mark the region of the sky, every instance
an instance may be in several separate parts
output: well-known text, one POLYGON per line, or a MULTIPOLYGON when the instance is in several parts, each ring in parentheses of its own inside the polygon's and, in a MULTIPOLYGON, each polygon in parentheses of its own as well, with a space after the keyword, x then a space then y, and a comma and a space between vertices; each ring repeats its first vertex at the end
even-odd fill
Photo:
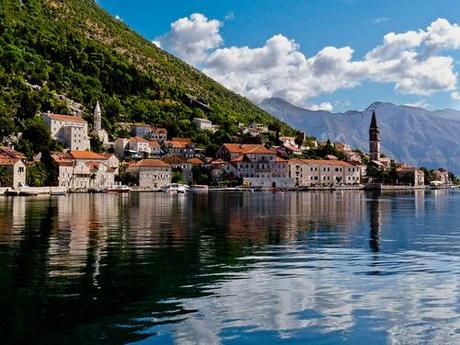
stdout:
POLYGON ((458 0, 280 0, 276 1, 258 0, 173 0, 163 1, 141 0, 97 0, 101 6, 152 42, 189 63, 226 86, 258 103, 269 97, 280 97, 294 104, 309 108, 335 111, 362 110, 375 101, 384 101, 433 109, 460 108, 460 84, 457 73, 460 69, 460 8, 458 0))

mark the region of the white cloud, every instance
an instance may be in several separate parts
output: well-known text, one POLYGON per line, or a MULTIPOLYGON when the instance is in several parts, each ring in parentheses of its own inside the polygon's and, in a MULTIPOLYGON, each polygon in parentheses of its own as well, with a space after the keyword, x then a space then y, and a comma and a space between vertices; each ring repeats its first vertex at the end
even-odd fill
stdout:
POLYGON ((314 104, 309 106, 309 109, 316 111, 320 110, 332 112, 333 110, 333 106, 331 103, 327 102, 324 102, 320 104, 314 104))
POLYGON ((430 108, 431 105, 428 103, 426 99, 421 99, 415 102, 403 104, 406 106, 421 108, 427 109, 430 108))
POLYGON ((460 93, 457 91, 455 91, 451 93, 451 98, 456 101, 460 101, 460 93))
POLYGON ((378 17, 380 18, 376 18, 374 21, 374 23, 378 24, 381 23, 386 22, 390 19, 386 17, 378 17))
POLYGON ((196 13, 187 17, 181 18, 171 24, 171 31, 160 37, 158 37, 153 41, 159 43, 160 47, 164 47, 186 61, 193 64, 199 63, 206 59, 208 52, 220 46, 224 42, 219 31, 222 24, 219 20, 209 20, 203 14, 196 13))
POLYGON ((171 31, 165 35, 156 39, 157 44, 198 67, 205 73, 233 90, 258 102, 268 97, 280 97, 297 104, 305 104, 307 100, 323 94, 330 94, 340 89, 356 87, 365 81, 393 84, 397 92, 426 96, 441 91, 454 91, 457 83, 457 75, 454 69, 454 60, 451 56, 442 54, 445 50, 460 49, 460 27, 456 24, 451 24, 445 19, 436 19, 424 30, 390 33, 384 36, 382 44, 369 51, 363 59, 353 60, 353 49, 349 47, 325 47, 314 56, 308 57, 300 51, 300 47, 295 41, 280 34, 271 37, 260 47, 237 46, 219 47, 224 42, 219 31, 222 23, 216 20, 211 20, 200 14, 194 14, 187 18, 182 18, 171 24, 171 31))
POLYGON ((226 21, 233 20, 234 18, 234 13, 235 12, 231 11, 227 13, 224 19, 226 21))

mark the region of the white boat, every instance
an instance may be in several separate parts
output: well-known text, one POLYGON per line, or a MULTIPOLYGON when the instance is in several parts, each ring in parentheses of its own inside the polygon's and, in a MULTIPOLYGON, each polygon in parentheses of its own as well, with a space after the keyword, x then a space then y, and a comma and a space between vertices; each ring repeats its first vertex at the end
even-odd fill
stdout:
POLYGON ((175 184, 172 184, 161 189, 164 192, 175 194, 184 194, 188 191, 189 187, 190 186, 186 185, 174 183, 175 184))
POLYGON ((117 184, 119 185, 114 185, 110 187, 107 188, 108 193, 109 192, 122 193, 126 193, 130 192, 131 188, 129 186, 125 185, 117 184))
POLYGON ((208 185, 193 185, 189 188, 189 192, 200 193, 206 193, 210 190, 209 189, 208 185))
POLYGON ((440 181, 432 181, 431 183, 430 181, 430 185, 429 188, 432 189, 447 189, 447 185, 443 183, 440 181))

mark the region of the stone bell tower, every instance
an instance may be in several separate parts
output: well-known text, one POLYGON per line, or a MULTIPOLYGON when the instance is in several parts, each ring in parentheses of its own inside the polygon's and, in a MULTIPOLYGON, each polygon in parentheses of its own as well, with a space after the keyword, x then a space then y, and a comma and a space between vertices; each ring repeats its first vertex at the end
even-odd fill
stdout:
POLYGON ((102 129, 101 122, 101 110, 99 102, 97 102, 94 110, 93 119, 93 127, 94 131, 99 131, 102 129))
POLYGON ((377 124, 376 115, 374 110, 372 117, 369 130, 369 150, 370 160, 373 161, 379 161, 380 159, 380 130, 377 124))

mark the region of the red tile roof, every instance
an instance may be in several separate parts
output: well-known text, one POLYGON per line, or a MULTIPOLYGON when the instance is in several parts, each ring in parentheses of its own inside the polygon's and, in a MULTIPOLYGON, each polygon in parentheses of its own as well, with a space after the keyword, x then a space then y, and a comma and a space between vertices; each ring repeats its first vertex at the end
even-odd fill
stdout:
POLYGON ((252 153, 262 153, 266 154, 269 153, 274 153, 274 151, 266 148, 264 145, 260 144, 239 144, 227 143, 223 145, 224 148, 231 153, 245 154, 252 153))
POLYGON ((188 144, 192 143, 192 139, 191 138, 187 138, 175 137, 176 138, 172 138, 172 141, 182 142, 186 143, 190 143, 188 144))
POLYGON ((186 162, 186 160, 185 159, 181 157, 176 155, 171 155, 173 156, 168 156, 163 158, 163 161, 167 163, 172 165, 175 164, 182 164, 186 162))
POLYGON ((137 136, 135 137, 133 137, 128 140, 131 142, 144 142, 148 143, 149 141, 147 139, 137 136))
POLYGON ((135 163, 133 166, 138 167, 169 167, 171 166, 167 163, 161 160, 157 159, 144 159, 135 163))
POLYGON ((200 159, 195 157, 193 158, 192 158, 188 160, 187 159, 187 163, 189 163, 195 165, 202 165, 205 163, 200 159))
POLYGON ((16 151, 13 149, 9 147, 0 147, 0 157, 11 158, 17 158, 21 159, 25 158, 24 154, 23 154, 20 152, 16 151))
POLYGON ((343 161, 325 160, 304 159, 298 159, 297 158, 289 160, 289 164, 307 164, 326 165, 335 166, 350 167, 353 165, 351 164, 343 161))
POLYGON ((9 166, 14 165, 21 159, 17 158, 6 158, 0 157, 0 166, 9 166))
POLYGON ((88 122, 78 116, 66 115, 57 114, 49 113, 43 113, 47 116, 54 120, 59 121, 69 122, 80 123, 86 123, 88 122))
POLYGON ((150 147, 153 148, 161 148, 161 145, 156 141, 151 140, 150 142, 149 140, 150 147))
POLYGON ((104 156, 100 154, 90 151, 70 151, 70 154, 71 158, 75 159, 90 160, 106 160, 108 159, 104 156))

